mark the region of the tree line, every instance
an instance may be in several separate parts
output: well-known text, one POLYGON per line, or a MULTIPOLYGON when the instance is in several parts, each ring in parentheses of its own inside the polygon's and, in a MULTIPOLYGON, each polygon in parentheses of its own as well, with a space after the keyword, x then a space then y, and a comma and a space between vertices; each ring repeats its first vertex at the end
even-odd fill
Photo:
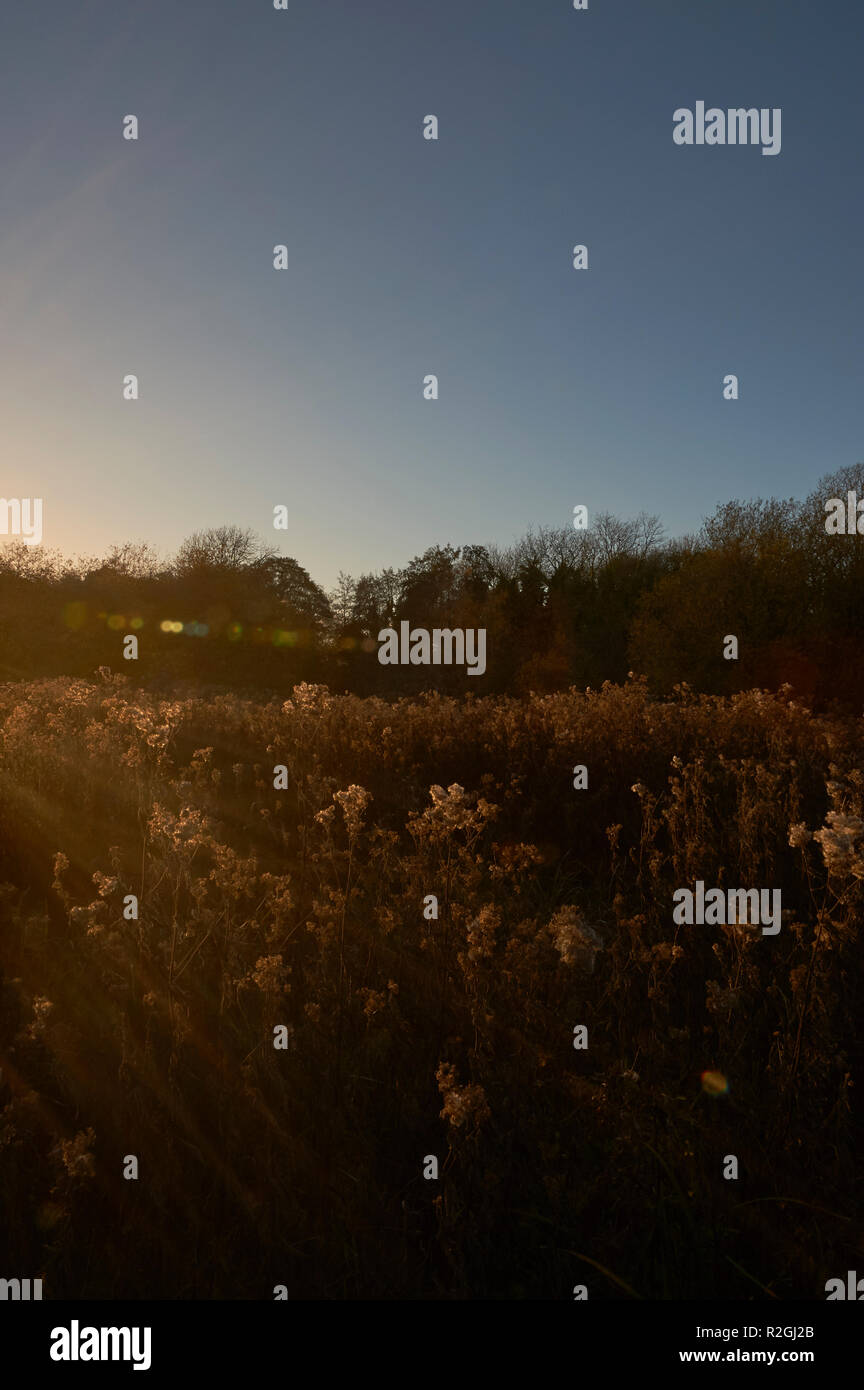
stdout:
POLYGON ((63 674, 91 678, 100 666, 165 689, 189 683, 280 694, 304 679, 361 694, 399 695, 427 689, 518 694, 625 681, 630 673, 644 675, 653 689, 664 693, 681 683, 711 694, 787 683, 814 703, 864 698, 861 595, 864 590, 864 539, 825 533, 825 504, 831 497, 864 496, 864 463, 825 476, 808 498, 733 501, 720 505, 695 534, 669 540, 656 515, 623 519, 608 513, 595 514, 587 529, 540 527, 511 545, 434 545, 400 569, 389 567, 355 577, 341 573, 332 591, 326 592, 299 563, 238 525, 196 532, 167 563, 145 542, 114 546, 104 558, 69 558, 13 540, 0 549, 0 680, 29 679, 63 674), (469 679, 463 667, 382 667, 377 659, 379 631, 405 621, 422 628, 485 628, 488 666, 485 675, 469 679), (138 636, 138 660, 123 660, 124 637, 138 636), (738 661, 724 660, 724 638, 738 638, 738 661))

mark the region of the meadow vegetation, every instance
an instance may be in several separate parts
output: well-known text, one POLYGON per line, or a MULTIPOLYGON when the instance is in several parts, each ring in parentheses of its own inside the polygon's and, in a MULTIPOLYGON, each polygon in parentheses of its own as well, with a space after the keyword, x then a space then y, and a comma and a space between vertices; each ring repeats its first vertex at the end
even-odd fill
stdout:
POLYGON ((825 1279, 861 1264, 860 1116, 864 795, 864 725, 856 714, 810 712, 791 691, 653 695, 645 680, 519 696, 364 698, 302 683, 284 699, 208 693, 167 698, 106 670, 96 678, 29 679, 0 686, 0 1139, 4 1272, 45 1278, 47 1298, 271 1298, 278 1283, 295 1299, 569 1298, 581 1282, 594 1298, 822 1298, 825 1279), (672 926, 672 893, 695 881, 782 889, 783 930, 772 939, 751 926, 672 926), (729 1091, 711 1095, 699 1078, 720 1072, 729 1091), (573 789, 574 765, 589 768, 588 790, 573 789), (728 1154, 739 1157, 739 1181, 722 1178, 728 1154), (138 1156, 139 1180, 123 1179, 125 1156, 138 1156), (423 1179, 425 1156, 438 1156, 439 1179, 423 1179), (574 1026, 587 1027, 588 1049, 573 1049, 574 1026), (138 920, 123 917, 128 895, 138 897, 138 920), (427 895, 438 897, 438 919, 423 916, 427 895), (274 766, 287 768, 287 787, 274 789, 274 766), (287 1048, 272 1046, 277 1026, 287 1027, 287 1048))

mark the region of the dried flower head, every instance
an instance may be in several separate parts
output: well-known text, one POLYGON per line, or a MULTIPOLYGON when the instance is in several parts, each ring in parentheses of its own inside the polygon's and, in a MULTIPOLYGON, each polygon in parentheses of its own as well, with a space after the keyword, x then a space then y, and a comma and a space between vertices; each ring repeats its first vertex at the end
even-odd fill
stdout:
POLYGON ((444 1106, 440 1114, 441 1118, 446 1118, 453 1129, 465 1126, 477 1127, 491 1116, 483 1088, 478 1085, 457 1086, 454 1067, 449 1064, 441 1064, 436 1073, 439 1090, 444 1099, 444 1106))
POLYGON ((597 953, 603 949, 602 939, 596 931, 585 922, 579 910, 574 906, 567 906, 558 910, 550 921, 547 927, 562 960, 566 964, 572 964, 588 973, 593 973, 597 953))
POLYGON ((334 801, 338 803, 343 813, 347 832, 350 839, 355 838, 362 826, 364 814, 372 798, 370 793, 361 786, 353 784, 343 791, 338 791, 333 794, 334 801))
POLYGON ((821 845, 825 866, 830 874, 838 876, 852 875, 857 878, 864 878, 864 856, 862 852, 861 840, 864 835, 864 820, 836 811, 829 811, 826 815, 826 826, 814 833, 813 838, 821 845))

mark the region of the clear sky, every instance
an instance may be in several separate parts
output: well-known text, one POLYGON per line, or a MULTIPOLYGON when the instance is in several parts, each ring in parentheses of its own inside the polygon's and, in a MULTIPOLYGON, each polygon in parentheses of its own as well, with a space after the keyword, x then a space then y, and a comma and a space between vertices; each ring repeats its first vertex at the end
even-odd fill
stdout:
POLYGON ((283 13, 268 0, 34 0, 0 13, 0 395, 4 497, 43 497, 45 544, 69 553, 102 551, 114 542, 146 538, 167 554, 193 529, 232 521, 255 528, 329 587, 340 568, 354 573, 405 562, 432 543, 509 542, 533 524, 569 525, 575 503, 619 513, 659 512, 671 535, 694 529, 716 503, 734 496, 804 495, 823 473, 862 459, 863 3, 855 0, 591 0, 585 13, 563 0, 294 0, 283 13), (706 105, 782 108, 782 152, 767 158, 758 147, 676 147, 672 138, 674 109, 706 105), (292 529, 272 531, 272 508, 287 503, 292 529), (141 400, 122 400, 124 374, 139 375, 141 400), (740 376, 740 400, 722 400, 724 374, 740 376), (440 376, 440 400, 423 401, 425 374, 440 376), (421 138, 424 115, 440 118, 438 143, 421 138), (572 269, 574 244, 589 245, 589 270, 572 269), (140 119, 138 143, 121 138, 125 114, 140 119), (288 245, 289 270, 273 270, 273 244, 288 245))

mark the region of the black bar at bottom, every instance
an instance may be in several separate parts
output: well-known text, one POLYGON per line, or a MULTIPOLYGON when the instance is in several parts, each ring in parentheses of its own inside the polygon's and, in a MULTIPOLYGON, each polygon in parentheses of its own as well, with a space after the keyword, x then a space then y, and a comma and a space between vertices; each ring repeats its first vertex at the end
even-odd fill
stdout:
POLYGON ((557 1310, 510 1312, 503 1327, 492 1312, 488 1326, 473 1308, 469 1324, 456 1311, 407 1315, 401 1304, 396 1322, 391 1312, 380 1325, 367 1304, 362 1323, 332 1303, 252 1302, 0 1302, 0 1330, 4 1365, 22 1374, 41 1373, 60 1383, 71 1375, 98 1376, 100 1371, 155 1383, 189 1370, 206 1374, 301 1374, 306 1381, 318 1360, 320 1373, 333 1374, 334 1353, 343 1352, 355 1375, 370 1356, 403 1375, 422 1374, 426 1384, 437 1363, 445 1374, 459 1358, 453 1336, 481 1365, 522 1349, 540 1364, 555 1350, 548 1339, 561 1334, 573 1370, 640 1372, 707 1364, 763 1365, 771 1369, 804 1365, 824 1376, 849 1369, 861 1344, 864 1311, 835 1302, 718 1303, 585 1300, 557 1310))

